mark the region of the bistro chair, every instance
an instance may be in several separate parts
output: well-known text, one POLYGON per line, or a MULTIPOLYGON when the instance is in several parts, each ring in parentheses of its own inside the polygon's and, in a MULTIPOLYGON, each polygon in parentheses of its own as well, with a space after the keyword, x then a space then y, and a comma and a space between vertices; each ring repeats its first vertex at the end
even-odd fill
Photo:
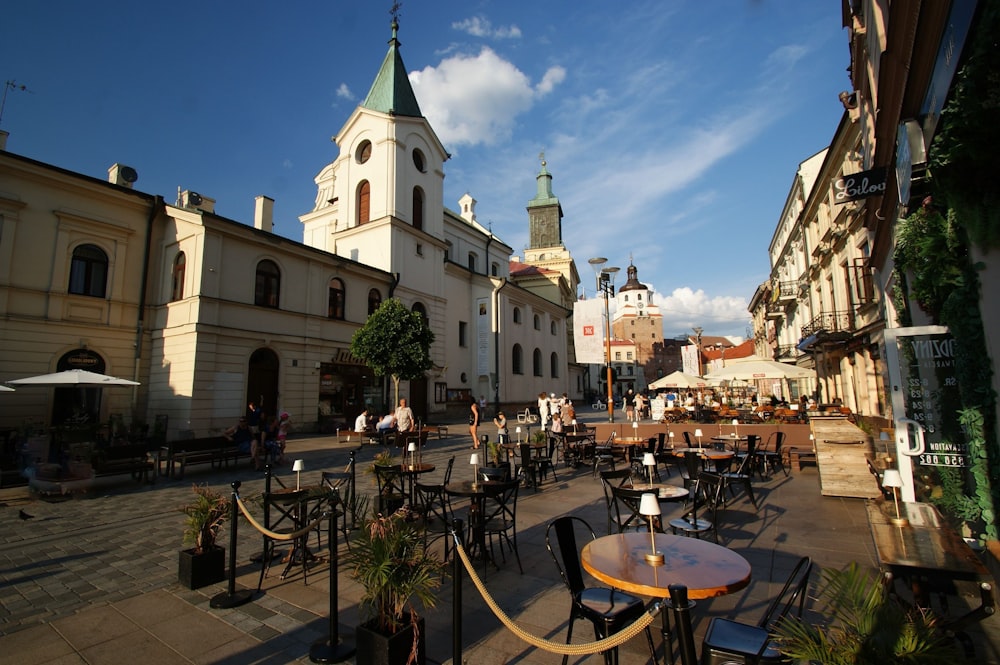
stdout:
MULTIPOLYGON (((593 625, 596 639, 601 639, 619 631, 641 617, 645 610, 643 600, 630 594, 604 587, 589 587, 585 585, 576 533, 578 529, 593 540, 597 537, 588 523, 581 518, 570 516, 563 516, 550 523, 546 530, 546 546, 555 563, 561 578, 571 593, 572 603, 568 626, 566 644, 571 643, 574 623, 578 619, 589 620, 593 625), (552 536, 554 532, 557 550, 553 548, 552 536)), ((645 633, 654 664, 659 665, 650 629, 646 627, 645 633)), ((618 652, 616 648, 604 654, 606 663, 618 663, 618 652)), ((567 665, 568 655, 563 655, 562 664, 567 665)))
POLYGON ((530 443, 519 443, 518 448, 520 462, 516 464, 514 474, 517 479, 524 482, 525 486, 530 486, 537 492, 539 467, 537 458, 532 456, 532 448, 530 443))
POLYGON ((720 617, 712 618, 706 631, 702 648, 701 665, 722 665, 734 663, 784 663, 788 661, 771 641, 770 636, 778 623, 788 615, 793 606, 797 605, 796 617, 802 616, 812 565, 809 557, 802 557, 793 569, 780 592, 770 603, 761 619, 755 624, 748 624, 720 617))
POLYGON ((873 475, 879 491, 885 499, 893 499, 894 495, 892 490, 883 486, 881 472, 876 469, 871 459, 866 458, 866 461, 869 472, 873 475))
POLYGON ((490 481, 503 482, 510 480, 510 467, 508 464, 504 464, 498 467, 479 467, 479 479, 488 482, 490 481))
POLYGON ((518 493, 520 482, 515 480, 484 486, 485 500, 485 520, 483 524, 484 536, 488 541, 492 559, 494 535, 500 541, 499 546, 502 558, 506 562, 503 545, 507 543, 507 548, 515 554, 519 569, 523 576, 523 571, 517 546, 516 514, 518 493))
POLYGON ((769 476, 773 474, 775 470, 780 468, 786 477, 788 476, 788 470, 784 463, 782 447, 783 448, 785 433, 781 431, 774 431, 768 441, 768 445, 773 440, 774 444, 773 449, 768 449, 768 446, 756 452, 758 459, 760 473, 763 479, 765 470, 769 476))
POLYGON ((614 443, 615 435, 613 432, 603 445, 595 445, 593 456, 593 473, 594 477, 598 477, 598 471, 600 464, 609 465, 613 471, 615 468, 614 443))
POLYGON ((449 483, 456 457, 452 456, 449 460, 441 483, 427 483, 419 482, 415 483, 416 501, 420 507, 424 530, 424 546, 438 539, 443 539, 444 545, 444 561, 449 561, 451 542, 449 531, 454 520, 454 516, 449 497, 446 493, 444 488, 449 483))
POLYGON ((718 474, 702 471, 699 475, 690 493, 691 501, 691 509, 684 515, 669 522, 673 534, 680 534, 701 538, 702 534, 712 532, 715 542, 719 545, 718 526, 720 514, 721 492, 723 483, 721 478, 718 474), (712 511, 712 520, 699 518, 698 514, 699 500, 700 495, 704 497, 702 507, 712 511))
POLYGON ((397 467, 374 465, 374 472, 376 477, 378 492, 378 512, 384 516, 388 516, 400 508, 406 503, 407 495, 402 476, 397 467))
POLYGON ((759 436, 751 434, 747 436, 747 446, 746 453, 742 457, 735 471, 726 471, 720 474, 723 480, 723 494, 728 487, 730 494, 735 498, 734 484, 740 484, 757 512, 758 506, 753 492, 752 483, 753 464, 756 458, 755 453, 759 436))
POLYGON ((609 536, 615 532, 619 533, 623 531, 622 525, 621 512, 612 488, 621 487, 631 487, 631 469, 621 469, 617 470, 601 471, 600 475, 606 503, 607 515, 607 532, 609 536), (613 533, 612 529, 613 524, 616 529, 613 533))

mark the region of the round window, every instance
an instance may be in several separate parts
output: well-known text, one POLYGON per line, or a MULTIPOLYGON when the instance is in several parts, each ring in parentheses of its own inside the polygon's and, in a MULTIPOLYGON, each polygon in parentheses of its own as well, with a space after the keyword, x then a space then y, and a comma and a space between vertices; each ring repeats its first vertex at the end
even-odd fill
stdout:
POLYGON ((423 172, 426 170, 424 157, 421 151, 417 149, 414 149, 412 154, 413 162, 418 171, 423 172))
POLYGON ((362 164, 366 163, 370 159, 371 155, 372 146, 371 142, 366 140, 358 147, 356 155, 357 161, 362 164))

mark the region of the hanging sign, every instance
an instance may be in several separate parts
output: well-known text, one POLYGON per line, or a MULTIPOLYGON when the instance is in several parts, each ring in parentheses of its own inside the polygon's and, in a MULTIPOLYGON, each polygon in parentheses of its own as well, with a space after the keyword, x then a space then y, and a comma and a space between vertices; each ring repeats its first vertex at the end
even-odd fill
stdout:
POLYGON ((835 195, 835 204, 841 204, 883 194, 886 186, 886 169, 881 167, 844 176, 834 181, 835 195))

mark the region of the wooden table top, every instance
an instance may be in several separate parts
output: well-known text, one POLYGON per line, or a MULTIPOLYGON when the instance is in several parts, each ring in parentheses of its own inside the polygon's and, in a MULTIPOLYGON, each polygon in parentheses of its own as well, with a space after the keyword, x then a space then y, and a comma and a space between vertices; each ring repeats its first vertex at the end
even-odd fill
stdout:
POLYGON ((685 488, 673 485, 661 483, 654 483, 651 485, 648 483, 641 482, 635 483, 629 488, 625 488, 642 493, 655 493, 660 500, 675 500, 687 497, 690 492, 685 488))
POLYGON ((649 565, 643 556, 651 551, 650 535, 646 533, 624 533, 602 537, 588 543, 582 548, 581 559, 584 569, 601 582, 625 591, 649 597, 664 598, 669 596, 669 584, 684 584, 688 589, 688 598, 703 599, 725 595, 742 589, 749 584, 751 577, 751 565, 736 552, 710 542, 692 538, 658 533, 654 534, 657 551, 664 554, 664 564, 659 566, 649 565))
POLYGON ((675 455, 682 456, 689 451, 698 453, 703 458, 715 460, 732 458, 735 453, 731 450, 719 450, 709 447, 702 448, 676 448, 672 450, 675 455))
POLYGON ((473 497, 484 496, 486 488, 490 486, 497 486, 503 484, 498 481, 479 481, 475 483, 469 479, 465 481, 454 481, 446 485, 444 489, 447 494, 458 496, 473 497))
POLYGON ((976 554, 951 526, 946 523, 934 505, 918 502, 899 502, 900 515, 909 521, 908 526, 896 526, 891 521, 896 515, 893 501, 876 500, 866 502, 870 527, 880 563, 888 568, 943 574, 950 579, 977 580, 989 577, 989 572, 976 554))
POLYGON ((397 465, 393 465, 393 469, 404 475, 417 475, 428 472, 434 471, 436 467, 434 465, 427 463, 420 463, 414 464, 405 463, 397 465))

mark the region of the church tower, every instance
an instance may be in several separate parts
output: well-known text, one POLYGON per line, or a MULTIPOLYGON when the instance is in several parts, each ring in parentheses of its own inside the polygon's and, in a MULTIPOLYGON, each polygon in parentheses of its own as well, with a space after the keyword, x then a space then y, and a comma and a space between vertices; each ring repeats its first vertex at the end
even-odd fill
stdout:
POLYGON ((556 297, 548 296, 550 300, 571 309, 575 300, 580 279, 575 263, 570 252, 562 242, 561 224, 563 213, 559 199, 552 191, 552 176, 548 171, 544 153, 540 155, 541 169, 536 177, 537 195, 528 202, 527 208, 529 220, 529 247, 525 248, 524 264, 545 270, 554 271, 562 276, 565 281, 565 292, 556 297))
POLYGON ((654 344, 663 342, 663 324, 662 315, 653 300, 650 288, 638 281, 637 269, 631 261, 627 269, 627 281, 616 293, 616 312, 612 327, 614 338, 632 341, 636 346, 636 361, 643 364, 654 355, 654 344))

